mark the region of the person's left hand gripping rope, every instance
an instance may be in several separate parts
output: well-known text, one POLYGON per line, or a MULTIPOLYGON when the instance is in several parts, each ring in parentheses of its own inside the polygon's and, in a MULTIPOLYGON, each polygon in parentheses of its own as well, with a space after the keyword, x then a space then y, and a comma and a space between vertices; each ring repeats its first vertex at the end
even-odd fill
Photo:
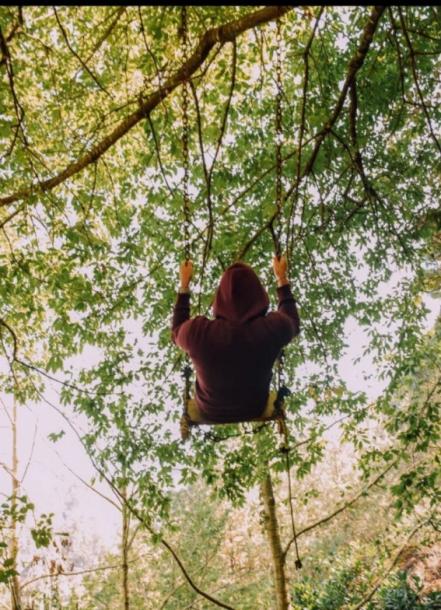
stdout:
POLYGON ((193 264, 191 260, 184 260, 180 265, 180 286, 179 293, 189 293, 189 288, 190 282, 192 278, 193 268, 193 264))

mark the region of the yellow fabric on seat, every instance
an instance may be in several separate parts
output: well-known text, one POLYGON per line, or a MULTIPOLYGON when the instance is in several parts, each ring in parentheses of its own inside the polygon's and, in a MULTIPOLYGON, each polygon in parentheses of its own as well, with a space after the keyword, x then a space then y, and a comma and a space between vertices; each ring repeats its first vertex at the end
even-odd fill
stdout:
MULTIPOLYGON (((195 424, 211 423, 211 424, 219 422, 212 422, 204 418, 200 411, 196 401, 194 398, 193 398, 188 401, 187 406, 187 414, 191 422, 195 424)), ((249 421, 264 421, 273 417, 275 413, 275 401, 277 397, 277 392, 272 390, 269 393, 266 405, 261 415, 249 421)))

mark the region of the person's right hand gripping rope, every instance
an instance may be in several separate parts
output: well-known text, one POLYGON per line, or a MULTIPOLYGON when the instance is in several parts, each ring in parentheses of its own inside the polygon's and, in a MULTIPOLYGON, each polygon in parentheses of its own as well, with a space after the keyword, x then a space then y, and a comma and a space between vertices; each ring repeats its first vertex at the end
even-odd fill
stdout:
POLYGON ((273 259, 273 267, 274 271, 277 281, 277 286, 280 287, 289 284, 289 280, 287 276, 287 259, 285 255, 279 256, 275 255, 273 259))

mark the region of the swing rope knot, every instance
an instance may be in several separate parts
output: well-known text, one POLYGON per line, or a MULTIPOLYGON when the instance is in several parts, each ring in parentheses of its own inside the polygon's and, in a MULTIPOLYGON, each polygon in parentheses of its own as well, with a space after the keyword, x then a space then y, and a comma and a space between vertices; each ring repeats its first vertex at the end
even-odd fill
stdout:
POLYGON ((279 390, 280 397, 283 399, 284 398, 292 394, 291 390, 285 385, 282 385, 279 390))
POLYGON ((190 365, 189 364, 185 364, 183 367, 182 372, 183 378, 186 380, 190 380, 191 378, 192 373, 192 369, 190 365))

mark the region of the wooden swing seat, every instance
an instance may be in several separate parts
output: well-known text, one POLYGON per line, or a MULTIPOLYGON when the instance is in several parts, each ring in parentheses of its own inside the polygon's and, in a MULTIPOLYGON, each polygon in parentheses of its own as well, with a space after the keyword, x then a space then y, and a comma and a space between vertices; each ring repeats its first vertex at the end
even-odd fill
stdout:
POLYGON ((216 422, 208 420, 201 412, 194 398, 189 399, 186 403, 186 409, 181 418, 181 436, 184 441, 190 436, 190 428, 199 425, 222 425, 230 423, 259 422, 264 422, 284 419, 285 415, 283 407, 283 399, 278 392, 271 390, 268 396, 267 402, 261 416, 251 419, 244 419, 240 421, 235 420, 233 421, 216 422))

